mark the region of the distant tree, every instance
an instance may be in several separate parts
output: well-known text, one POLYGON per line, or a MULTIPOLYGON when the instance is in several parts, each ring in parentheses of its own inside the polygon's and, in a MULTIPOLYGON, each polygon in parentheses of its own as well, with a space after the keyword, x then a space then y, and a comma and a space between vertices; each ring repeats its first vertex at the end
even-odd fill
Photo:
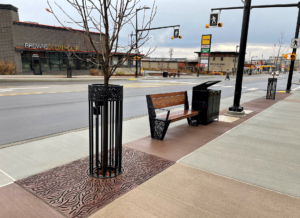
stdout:
MULTIPOLYGON (((285 34, 286 33, 284 29, 281 31, 280 32, 276 44, 274 44, 273 51, 273 56, 277 58, 278 62, 279 61, 279 57, 281 57, 281 55, 286 53, 288 50, 288 44, 286 43, 285 34)), ((281 58, 279 64, 277 61, 277 70, 280 70, 281 62, 281 58)))

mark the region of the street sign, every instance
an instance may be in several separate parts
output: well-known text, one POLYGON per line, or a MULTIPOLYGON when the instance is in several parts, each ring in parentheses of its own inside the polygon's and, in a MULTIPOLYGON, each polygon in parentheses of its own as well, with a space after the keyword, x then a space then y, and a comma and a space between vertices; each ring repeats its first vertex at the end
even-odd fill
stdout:
POLYGON ((174 34, 172 35, 174 35, 174 39, 177 38, 179 38, 180 34, 180 29, 179 28, 175 28, 174 30, 174 34))
POLYGON ((220 13, 211 13, 210 16, 210 22, 209 20, 210 27, 218 27, 219 20, 220 16, 220 13))
POLYGON ((201 57, 204 56, 209 56, 209 53, 201 53, 201 57))
POLYGON ((294 38, 293 40, 292 38, 291 47, 291 48, 295 49, 300 48, 300 39, 298 39, 294 38))
POLYGON ((209 53, 210 51, 210 49, 208 48, 202 48, 201 51, 201 53, 209 53))

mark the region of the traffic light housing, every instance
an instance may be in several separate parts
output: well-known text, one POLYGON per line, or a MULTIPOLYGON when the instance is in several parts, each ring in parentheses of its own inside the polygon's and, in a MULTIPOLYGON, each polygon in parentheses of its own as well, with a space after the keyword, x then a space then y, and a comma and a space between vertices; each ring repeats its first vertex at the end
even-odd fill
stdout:
POLYGON ((282 57, 287 60, 288 56, 288 54, 283 54, 282 57))
POLYGON ((174 38, 172 35, 171 37, 172 41, 174 38))
POLYGON ((218 27, 223 27, 223 23, 218 23, 218 27))
POLYGON ((276 57, 274 62, 277 63, 277 59, 276 57))
POLYGON ((181 36, 180 34, 179 39, 182 39, 182 35, 181 36))
POLYGON ((207 24, 206 23, 205 28, 209 28, 209 24, 207 24))
POLYGON ((294 52, 292 55, 291 53, 291 57, 290 55, 292 61, 294 61, 297 57, 297 56, 294 52))

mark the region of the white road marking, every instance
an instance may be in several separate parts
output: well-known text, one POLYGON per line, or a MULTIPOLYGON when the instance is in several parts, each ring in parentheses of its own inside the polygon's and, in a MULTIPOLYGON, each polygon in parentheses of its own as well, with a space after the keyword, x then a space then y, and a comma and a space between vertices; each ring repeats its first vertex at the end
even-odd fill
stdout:
POLYGON ((299 89, 300 87, 300 86, 294 89, 292 89, 293 91, 299 89))
POLYGON ((222 86, 220 85, 212 85, 215 86, 222 86))
POLYGON ((17 90, 21 90, 36 89, 45 89, 50 87, 32 87, 30 88, 12 88, 4 89, 0 89, 0 92, 4 92, 17 90))
POLYGON ((248 88, 250 89, 246 89, 252 91, 253 90, 257 90, 259 88, 248 88))
POLYGON ((225 88, 233 87, 235 86, 222 86, 225 88))

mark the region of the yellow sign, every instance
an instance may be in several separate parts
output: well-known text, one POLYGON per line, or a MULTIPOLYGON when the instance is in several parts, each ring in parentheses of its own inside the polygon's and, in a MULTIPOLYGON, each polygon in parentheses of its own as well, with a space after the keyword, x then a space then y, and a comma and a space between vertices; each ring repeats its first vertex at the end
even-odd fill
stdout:
POLYGON ((141 68, 141 72, 143 73, 143 68, 141 68))
POLYGON ((201 39, 209 39, 209 41, 211 36, 209 35, 205 35, 201 37, 203 38, 201 39))
POLYGON ((210 44, 210 40, 208 39, 203 39, 202 41, 202 45, 209 45, 210 44))
POLYGON ((211 36, 209 35, 203 35, 202 38, 202 45, 210 45, 211 40, 211 36))
POLYGON ((139 56, 135 56, 134 55, 133 60, 138 60, 142 58, 139 56))

